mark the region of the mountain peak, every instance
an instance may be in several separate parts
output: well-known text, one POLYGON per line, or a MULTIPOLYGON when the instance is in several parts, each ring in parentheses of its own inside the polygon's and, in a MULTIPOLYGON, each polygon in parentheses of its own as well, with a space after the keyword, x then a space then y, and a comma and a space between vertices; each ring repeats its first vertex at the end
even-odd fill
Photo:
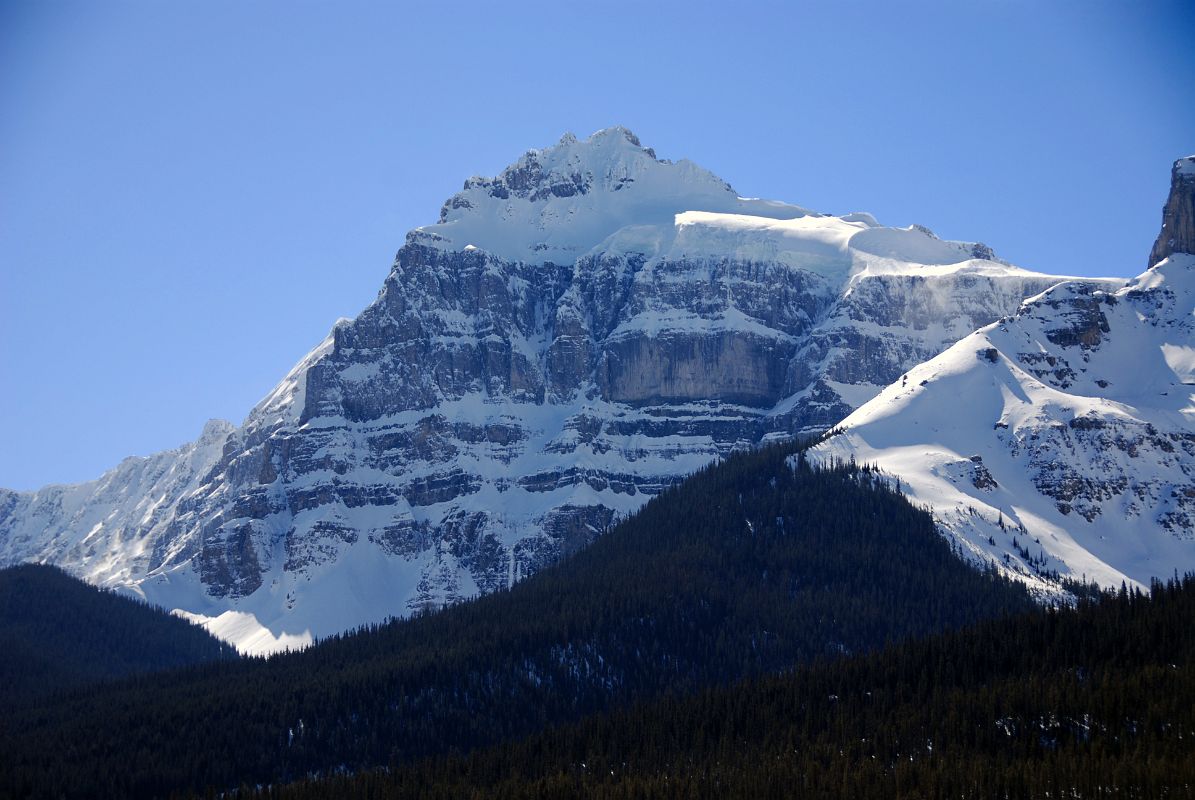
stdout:
POLYGON ((689 161, 663 161, 630 130, 618 126, 601 129, 583 140, 567 132, 552 146, 529 150, 495 177, 472 176, 442 207, 438 223, 412 231, 411 242, 448 250, 461 250, 471 246, 510 261, 569 263, 628 224, 671 223, 676 214, 691 210, 725 212, 737 210, 739 199, 733 188, 719 177, 689 161))
MULTIPOLYGON (((593 133, 585 142, 590 142, 601 141, 608 138, 616 139, 621 138, 634 146, 642 149, 642 145, 638 137, 631 131, 627 128, 619 125, 615 125, 600 130, 593 133)), ((565 134, 565 137, 572 137, 575 142, 576 137, 571 134, 565 134)))
POLYGON ((1161 230, 1151 252, 1148 266, 1152 267, 1175 253, 1195 253, 1195 155, 1176 160, 1173 165, 1169 197, 1163 209, 1163 218, 1161 230))
POLYGON ((230 434, 236 430, 236 426, 224 419, 212 418, 205 423, 202 430, 199 441, 202 443, 207 443, 225 439, 230 434))
MULTIPOLYGON (((482 187, 493 197, 504 200, 515 197, 533 202, 582 195, 601 190, 618 191, 634 180, 635 173, 643 171, 649 163, 662 164, 651 148, 644 148, 636 135, 626 128, 616 126, 597 131, 582 141, 570 132, 563 135, 556 145, 530 150, 494 178, 474 177, 465 182, 463 192, 482 187)), ((726 183, 701 169, 704 178, 711 179, 729 190, 726 183)), ((441 211, 441 222, 451 215, 451 200, 441 211)))

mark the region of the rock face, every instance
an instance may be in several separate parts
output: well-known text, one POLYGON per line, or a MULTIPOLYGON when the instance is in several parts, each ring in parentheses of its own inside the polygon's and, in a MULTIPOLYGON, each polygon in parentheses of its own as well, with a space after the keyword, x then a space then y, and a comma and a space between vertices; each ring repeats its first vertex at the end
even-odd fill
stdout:
POLYGON ((91 485, 0 495, 0 552, 5 562, 48 559, 104 585, 120 586, 199 619, 244 649, 260 652, 503 587, 592 541, 612 521, 712 459, 769 437, 825 429, 973 329, 1014 313, 1023 301, 1062 280, 1000 263, 986 246, 942 241, 923 228, 885 229, 868 215, 826 216, 787 204, 740 198, 725 182, 689 162, 663 162, 622 128, 528 153, 496 178, 473 178, 443 206, 438 223, 410 232, 376 301, 353 320, 342 321, 237 428, 213 424, 195 446, 124 464, 91 485))
POLYGON ((1175 161, 1172 170, 1172 178, 1169 196, 1163 211, 1163 221, 1161 230, 1151 252, 1148 266, 1152 266, 1175 253, 1195 253, 1195 155, 1175 161))
POLYGON ((1113 589, 1125 581, 1148 586, 1150 579, 1195 570, 1195 256, 1181 251, 1190 222, 1191 180, 1178 162, 1160 243, 1166 242, 1162 259, 1118 291, 1089 281, 1066 281, 1028 302, 1014 315, 979 330, 915 369, 843 421, 843 432, 817 447, 816 457, 875 463, 898 479, 910 498, 930 506, 944 531, 955 539, 961 552, 978 562, 991 564, 1049 594, 1061 591, 1059 578, 1091 579, 1113 589))

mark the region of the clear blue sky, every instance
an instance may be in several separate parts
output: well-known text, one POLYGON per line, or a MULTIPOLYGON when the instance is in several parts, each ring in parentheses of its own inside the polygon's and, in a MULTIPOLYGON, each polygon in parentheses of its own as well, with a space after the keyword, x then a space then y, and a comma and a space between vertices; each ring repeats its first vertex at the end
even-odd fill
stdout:
POLYGON ((125 456, 173 447, 195 437, 209 416, 238 420, 340 316, 353 316, 374 297, 408 228, 436 220, 440 204, 471 174, 493 174, 528 148, 615 124, 628 126, 663 157, 693 159, 726 179, 742 194, 787 200, 829 212, 871 211, 887 224, 923 223, 943 237, 985 241, 1017 264, 1050 272, 1126 276, 1140 272, 1158 227, 1172 159, 1195 151, 1195 3, 1005 0, 957 2, 673 3, 633 2, 467 3, 0 0, 0 486, 20 488, 93 478, 125 456))

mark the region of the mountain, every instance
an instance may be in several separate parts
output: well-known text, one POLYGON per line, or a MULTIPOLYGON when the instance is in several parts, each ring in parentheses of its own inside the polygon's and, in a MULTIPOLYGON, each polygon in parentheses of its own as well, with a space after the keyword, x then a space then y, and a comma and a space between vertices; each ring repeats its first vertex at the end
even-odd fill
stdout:
POLYGON ((908 373, 845 419, 839 434, 816 449, 815 458, 874 464, 897 478, 910 499, 931 506, 937 521, 971 560, 997 565, 1047 593, 1056 590, 1057 575, 1097 581, 1104 586, 1147 585, 1152 577, 1195 571, 1195 238, 1190 236, 1195 188, 1195 156, 1176 162, 1161 232, 1147 271, 1116 291, 1084 280, 1063 283, 1026 302, 1015 314, 983 328, 908 373))
POLYGON ((614 521, 715 458, 760 441, 829 428, 916 365, 1062 280, 1001 262, 985 245, 941 241, 923 227, 885 228, 867 213, 834 217, 780 202, 742 198, 721 179, 688 161, 662 161, 625 129, 613 128, 527 153, 495 178, 471 178, 441 209, 439 222, 410 232, 376 300, 355 319, 341 321, 236 428, 211 422, 198 443, 144 460, 129 460, 94 483, 0 495, 0 563, 51 561, 99 585, 119 587, 189 616, 247 652, 271 652, 369 622, 441 606, 510 585, 591 542, 614 521))
POLYGON ((905 797, 946 799, 1183 796, 1195 780, 1195 757, 1189 734, 1195 723, 1195 580, 1155 585, 1149 595, 1126 593, 1070 608, 1006 618, 924 640, 902 643, 882 652, 794 670, 787 674, 608 713, 469 755, 424 761, 397 769, 306 779, 294 785, 236 792, 236 799, 379 798, 601 798, 605 800, 659 797, 726 799, 794 796, 859 800, 905 797))
POLYGON ((913 507, 876 474, 860 468, 813 469, 795 454, 800 446, 785 443, 731 456, 666 490, 587 549, 512 586, 445 609, 319 642, 304 651, 153 676, 0 718, 0 797, 167 797, 188 789, 219 794, 244 783, 273 785, 315 774, 401 764, 530 736, 550 726, 660 695, 676 696, 816 661, 824 661, 1035 607, 1024 587, 958 560, 928 514, 913 507))
POLYGON ((0 710, 10 711, 14 705, 44 698, 51 693, 132 675, 237 657, 234 650, 197 626, 138 601, 94 588, 54 567, 30 564, 0 569, 0 710))

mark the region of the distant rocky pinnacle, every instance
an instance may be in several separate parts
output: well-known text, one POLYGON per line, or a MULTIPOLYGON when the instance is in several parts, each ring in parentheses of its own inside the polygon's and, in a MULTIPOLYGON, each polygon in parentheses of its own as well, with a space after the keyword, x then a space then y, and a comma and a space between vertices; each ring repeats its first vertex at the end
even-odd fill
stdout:
POLYGON ((785 203, 740 197, 725 181, 691 162, 661 160, 626 129, 614 128, 528 152, 495 178, 471 178, 444 206, 436 222, 409 232, 376 300, 354 319, 341 321, 237 427, 212 425, 196 443, 146 459, 131 459, 93 482, 32 492, 0 492, 0 563, 43 560, 188 614, 247 651, 261 652, 505 587, 592 541, 615 520, 710 461, 767 439, 827 429, 915 366, 1063 279, 1010 266, 982 244, 942 241, 924 227, 886 228, 866 213, 828 216, 785 203))
POLYGON ((1151 252, 1148 266, 1151 267, 1174 253, 1195 253, 1195 155, 1177 160, 1173 165, 1170 192, 1163 210, 1162 228, 1151 252))

